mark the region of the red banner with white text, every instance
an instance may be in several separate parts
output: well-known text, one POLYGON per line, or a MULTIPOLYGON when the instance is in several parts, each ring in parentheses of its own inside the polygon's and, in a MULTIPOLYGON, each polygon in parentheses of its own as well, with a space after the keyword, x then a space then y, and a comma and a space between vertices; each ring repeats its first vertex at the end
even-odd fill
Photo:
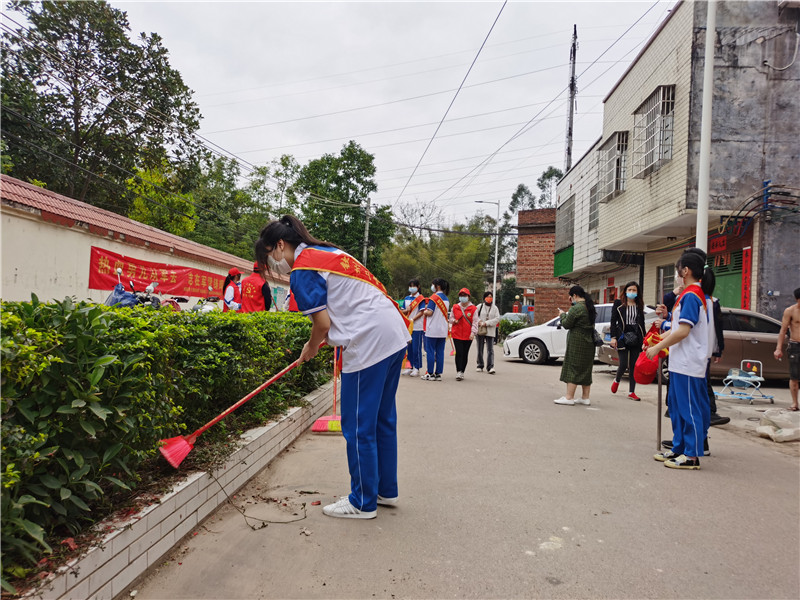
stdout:
POLYGON ((91 247, 89 289, 112 290, 118 281, 116 268, 123 269, 120 277, 127 290, 129 281, 133 281, 136 289, 142 292, 151 282, 158 282, 157 293, 164 294, 205 297, 211 294, 221 296, 225 277, 210 272, 192 268, 146 261, 125 256, 97 247, 91 247), (212 292, 208 291, 208 286, 212 286, 212 292))

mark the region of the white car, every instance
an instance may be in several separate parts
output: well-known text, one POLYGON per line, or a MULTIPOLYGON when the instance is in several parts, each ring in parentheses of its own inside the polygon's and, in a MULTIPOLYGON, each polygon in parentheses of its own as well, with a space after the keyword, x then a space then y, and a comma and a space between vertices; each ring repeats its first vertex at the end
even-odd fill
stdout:
MULTIPOLYGON (((560 315, 543 324, 517 330, 508 335, 503 345, 504 355, 510 358, 520 358, 525 362, 531 364, 542 364, 548 360, 561 358, 565 355, 568 330, 560 326, 560 315)), ((603 328, 608 326, 610 322, 612 303, 595 305, 597 312, 595 327, 599 334, 603 335, 603 328)), ((654 311, 651 307, 645 307, 646 322, 654 311)))

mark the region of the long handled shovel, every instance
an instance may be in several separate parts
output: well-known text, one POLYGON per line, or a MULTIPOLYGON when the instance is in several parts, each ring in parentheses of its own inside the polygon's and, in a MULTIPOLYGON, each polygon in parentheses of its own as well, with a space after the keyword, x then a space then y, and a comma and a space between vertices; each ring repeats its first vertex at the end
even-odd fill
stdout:
POLYGON ((662 450, 661 446, 662 432, 662 366, 663 360, 659 355, 658 361, 657 382, 658 380, 657 397, 658 404, 657 421, 657 445, 656 450, 657 452, 662 450))
POLYGON ((178 468, 181 463, 193 448, 197 437, 230 414, 297 366, 299 362, 299 358, 293 362, 257 388, 231 406, 222 413, 189 435, 160 440, 159 450, 164 457, 174 468, 178 468))

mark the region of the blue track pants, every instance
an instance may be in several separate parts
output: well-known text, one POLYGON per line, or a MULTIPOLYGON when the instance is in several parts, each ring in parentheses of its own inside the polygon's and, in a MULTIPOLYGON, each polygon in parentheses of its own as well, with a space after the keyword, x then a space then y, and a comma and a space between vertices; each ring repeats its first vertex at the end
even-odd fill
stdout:
POLYGON ((706 437, 710 418, 710 410, 707 392, 706 381, 704 377, 699 378, 681 374, 670 371, 669 376, 668 405, 673 431, 673 446, 672 451, 678 455, 682 454, 692 457, 703 456, 703 443, 706 437))
POLYGON ((415 331, 412 332, 412 339, 409 348, 408 358, 412 368, 421 369, 422 367, 422 352, 424 341, 424 331, 415 331))
POLYGON ((403 349, 374 365, 353 373, 342 373, 342 384, 341 423, 346 445, 351 484, 350 502, 356 508, 366 511, 376 510, 378 495, 389 498, 398 497, 397 468, 396 394, 402 363, 407 349, 403 349))
POLYGON ((425 348, 427 356, 427 372, 430 374, 440 374, 443 372, 444 360, 444 355, 446 343, 446 338, 436 338, 425 336, 425 348))

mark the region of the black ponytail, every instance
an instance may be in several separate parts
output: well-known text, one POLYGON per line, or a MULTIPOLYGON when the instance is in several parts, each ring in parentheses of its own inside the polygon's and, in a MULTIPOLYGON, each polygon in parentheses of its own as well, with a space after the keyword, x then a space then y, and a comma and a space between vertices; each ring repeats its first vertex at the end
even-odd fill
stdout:
POLYGON ((431 283, 436 287, 438 286, 444 293, 445 295, 449 295, 449 288, 450 290, 449 284, 445 279, 441 278, 434 278, 431 283))
POLYGON ((278 220, 272 221, 263 228, 258 239, 255 243, 255 254, 262 271, 268 267, 267 256, 274 247, 281 239, 295 248, 302 243, 319 246, 332 247, 337 248, 334 244, 313 237, 301 221, 292 215, 284 215, 278 220))
POLYGON ((575 285, 570 288, 569 293, 570 296, 577 296, 584 299, 591 323, 594 325, 596 320, 597 312, 593 300, 580 285, 575 285))
POLYGON ((683 253, 675 266, 679 269, 688 267, 693 277, 699 281, 704 294, 710 297, 712 296, 715 288, 716 280, 715 275, 712 269, 706 265, 707 256, 705 252, 698 248, 690 248, 683 253))

